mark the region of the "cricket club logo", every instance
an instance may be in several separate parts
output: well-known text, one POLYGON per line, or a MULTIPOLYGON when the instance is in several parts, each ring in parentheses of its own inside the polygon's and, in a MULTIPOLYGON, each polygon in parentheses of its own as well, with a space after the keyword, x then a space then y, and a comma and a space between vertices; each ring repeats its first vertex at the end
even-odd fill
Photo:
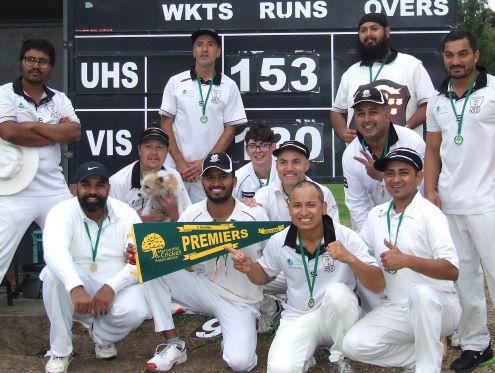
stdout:
POLYGON ((481 106, 484 100, 484 96, 478 96, 476 97, 470 97, 470 108, 469 113, 474 114, 476 114, 480 112, 481 108, 481 106))
POLYGON ((218 154, 213 154, 210 158, 210 162, 215 163, 219 161, 219 157, 218 154))
POLYGON ((371 95, 369 90, 367 89, 363 91, 362 96, 363 98, 367 98, 371 96, 369 95, 371 95))
POLYGON ((211 102, 215 104, 219 104, 220 103, 221 95, 221 90, 212 90, 212 97, 211 102))
MULTIPOLYGON (((376 80, 373 85, 388 97, 388 105, 390 120, 393 124, 404 126, 406 122, 406 107, 411 97, 410 92, 407 86, 396 83, 390 80, 376 80)), ((350 123, 350 128, 356 129, 354 115, 350 123)), ((364 91, 363 96, 364 98, 364 91)))
POLYGON ((326 251, 322 256, 322 263, 324 267, 324 271, 327 272, 331 272, 335 271, 335 263, 334 261, 326 251))

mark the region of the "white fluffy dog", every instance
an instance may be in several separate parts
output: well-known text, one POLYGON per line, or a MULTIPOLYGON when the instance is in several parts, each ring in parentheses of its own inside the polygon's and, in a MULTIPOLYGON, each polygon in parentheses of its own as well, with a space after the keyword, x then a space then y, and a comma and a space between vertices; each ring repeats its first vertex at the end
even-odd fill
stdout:
POLYGON ((159 170, 161 171, 147 173, 142 180, 142 186, 139 193, 139 196, 148 198, 143 208, 142 213, 144 215, 149 215, 151 208, 161 209, 160 205, 155 201, 155 197, 160 196, 166 196, 170 191, 174 196, 178 205, 179 214, 183 209, 183 203, 179 187, 179 182, 174 174, 166 170, 159 170))

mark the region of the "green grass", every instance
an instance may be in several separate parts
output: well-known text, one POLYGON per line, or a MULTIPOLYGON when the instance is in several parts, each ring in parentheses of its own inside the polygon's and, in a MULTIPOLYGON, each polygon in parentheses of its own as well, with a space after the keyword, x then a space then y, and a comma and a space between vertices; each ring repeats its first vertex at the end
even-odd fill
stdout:
POLYGON ((339 212, 340 223, 348 227, 351 227, 350 216, 349 212, 344 202, 344 188, 343 184, 323 184, 330 189, 337 203, 339 212))

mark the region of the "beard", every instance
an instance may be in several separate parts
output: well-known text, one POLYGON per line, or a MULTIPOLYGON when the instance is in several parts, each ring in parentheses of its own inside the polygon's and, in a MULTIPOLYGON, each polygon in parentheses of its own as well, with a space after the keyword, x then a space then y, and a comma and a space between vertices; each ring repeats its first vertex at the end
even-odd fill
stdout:
POLYGON ((360 55, 362 60, 367 62, 374 61, 382 60, 386 55, 390 49, 389 44, 389 39, 385 38, 381 40, 377 41, 376 45, 370 46, 363 44, 359 41, 359 49, 360 55))
POLYGON ((225 188, 224 193, 225 194, 218 196, 210 194, 209 190, 204 189, 208 200, 216 204, 221 204, 227 202, 232 195, 233 189, 233 185, 225 188))
POLYGON ((106 198, 99 198, 95 196, 89 195, 91 196, 81 197, 77 196, 80 205, 84 212, 94 213, 101 210, 105 208, 107 200, 107 196, 106 198), (89 197, 90 198, 97 198, 97 202, 88 202, 89 197))

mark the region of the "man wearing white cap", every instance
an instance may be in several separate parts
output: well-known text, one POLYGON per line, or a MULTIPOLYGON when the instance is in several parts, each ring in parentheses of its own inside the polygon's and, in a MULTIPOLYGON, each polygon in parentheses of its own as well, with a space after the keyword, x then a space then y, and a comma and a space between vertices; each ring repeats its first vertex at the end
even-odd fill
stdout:
POLYGON ((366 244, 374 250, 375 256, 385 272, 385 297, 379 305, 355 324, 346 335, 343 343, 345 354, 355 360, 385 367, 402 367, 407 372, 426 373, 441 372, 443 349, 442 338, 452 333, 458 324, 461 313, 459 298, 454 284, 459 274, 457 253, 450 235, 447 220, 441 211, 421 195, 418 189, 423 177, 423 163, 418 153, 409 148, 397 148, 389 153, 386 157, 375 161, 374 167, 384 174, 386 186, 393 199, 372 209, 360 234, 366 244))
POLYGON ((51 356, 45 367, 45 373, 66 373, 72 354, 72 321, 74 312, 80 315, 92 315, 94 320, 90 329, 90 335, 94 341, 96 358, 107 360, 116 358, 117 354, 115 343, 119 342, 150 316, 142 288, 138 283, 135 266, 124 263, 123 254, 128 244, 132 242, 131 233, 133 224, 142 222, 136 212, 125 203, 108 197, 110 186, 108 181, 109 175, 105 166, 97 162, 86 162, 79 167, 76 173, 77 187, 77 197, 61 202, 52 209, 48 215, 43 235, 46 266, 39 276, 43 283, 43 300, 50 322, 50 350, 51 356))
POLYGON ((342 163, 344 178, 345 203, 350 213, 353 230, 359 231, 363 226, 369 212, 374 206, 388 201, 391 197, 384 184, 383 173, 376 170, 373 166, 374 160, 386 157, 389 152, 398 147, 408 147, 418 152, 424 158, 425 144, 421 136, 407 128, 390 123, 389 107, 386 94, 371 84, 366 84, 358 88, 353 97, 353 105, 355 122, 358 133, 356 138, 351 142, 344 152, 342 159, 342 163))
POLYGON ((60 145, 80 141, 80 124, 70 101, 62 92, 49 88, 45 84, 55 64, 55 49, 51 43, 43 39, 29 39, 23 43, 19 56, 21 76, 17 81, 0 86, 0 211, 0 282, 4 276, 19 244, 25 232, 33 221, 43 229, 48 210, 60 201, 71 198, 62 170, 60 145))
POLYGON ((200 180, 201 168, 202 161, 207 154, 225 151, 233 141, 237 125, 247 122, 246 115, 239 90, 235 82, 216 68, 216 60, 221 56, 221 40, 217 32, 211 29, 197 29, 191 36, 193 47, 194 66, 189 70, 185 71, 170 78, 165 87, 159 113, 161 117, 161 128, 168 134, 170 142, 169 150, 171 156, 166 160, 178 170, 184 181, 192 203, 200 202, 205 196, 200 180))
MULTIPOLYGON (((154 357, 147 362, 145 370, 153 372, 162 372, 170 370, 176 364, 184 363, 187 359, 185 343, 177 338, 170 308, 171 298, 195 313, 214 316, 219 320, 223 338, 222 345, 222 357, 234 372, 247 372, 253 369, 257 364, 256 345, 257 341, 256 326, 256 319, 259 314, 258 310, 262 295, 259 287, 251 283, 248 278, 234 269, 231 254, 222 258, 212 259, 193 266, 194 272, 181 270, 143 284, 147 301, 152 311, 156 332, 163 332, 166 341, 157 347, 154 357)), ((212 153, 203 160, 201 179, 207 198, 190 206, 180 217, 180 222, 240 221, 268 221, 267 216, 260 207, 248 207, 231 195, 236 181, 231 158, 225 153, 212 153)), ((261 244, 253 244, 242 250, 255 261, 262 249, 261 244)))

